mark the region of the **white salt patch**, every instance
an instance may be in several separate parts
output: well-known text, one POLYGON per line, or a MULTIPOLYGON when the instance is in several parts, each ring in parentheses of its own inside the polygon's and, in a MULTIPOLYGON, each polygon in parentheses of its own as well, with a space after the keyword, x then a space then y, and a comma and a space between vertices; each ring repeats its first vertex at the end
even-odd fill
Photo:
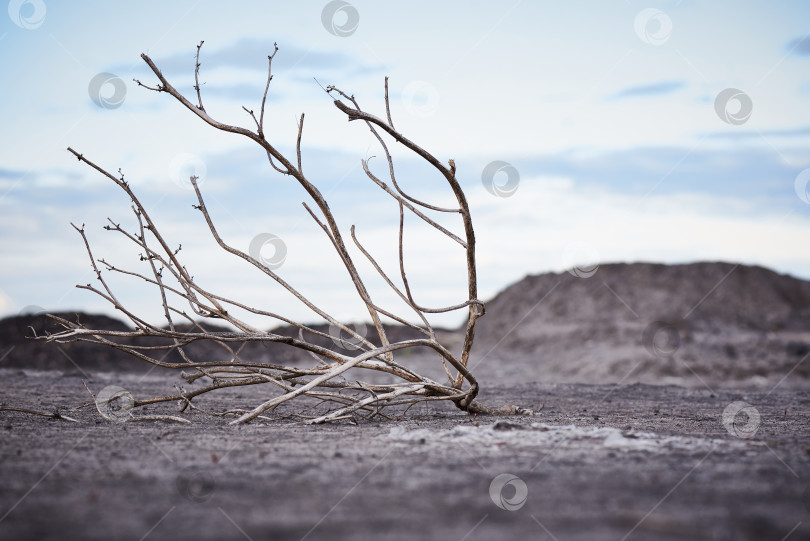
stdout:
MULTIPOLYGON (((501 451, 562 449, 573 452, 580 451, 592 451, 603 449, 608 451, 662 453, 675 450, 690 451, 707 451, 713 447, 747 445, 754 443, 737 440, 711 439, 687 436, 670 436, 646 432, 624 431, 613 427, 579 426, 570 425, 558 426, 536 423, 518 428, 499 429, 499 423, 480 426, 462 425, 449 429, 409 429, 404 426, 393 427, 387 435, 387 439, 406 444, 436 448, 454 446, 460 444, 477 452, 486 451, 496 453, 501 451)), ((504 422, 501 426, 515 426, 504 422)))

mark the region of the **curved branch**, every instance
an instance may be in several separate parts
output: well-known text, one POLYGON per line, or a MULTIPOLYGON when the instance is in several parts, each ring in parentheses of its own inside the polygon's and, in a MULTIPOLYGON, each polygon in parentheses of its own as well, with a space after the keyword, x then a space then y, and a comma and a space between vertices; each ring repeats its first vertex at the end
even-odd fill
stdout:
MULTIPOLYGON (((466 197, 460 185, 455 177, 455 163, 450 159, 450 168, 446 167, 433 156, 418 145, 405 137, 382 120, 375 116, 360 110, 352 109, 339 100, 334 100, 335 106, 347 116, 349 121, 362 120, 380 127, 398 142, 424 159, 433 166, 444 176, 451 188, 459 204, 465 232, 467 249, 468 291, 470 300, 477 299, 477 275, 475 257, 475 236, 468 204, 466 197)), ((474 329, 477 318, 483 315, 477 304, 471 304, 462 352, 461 361, 465 366, 467 364, 474 337, 474 329)), ((460 377, 456 384, 461 385, 460 377)))

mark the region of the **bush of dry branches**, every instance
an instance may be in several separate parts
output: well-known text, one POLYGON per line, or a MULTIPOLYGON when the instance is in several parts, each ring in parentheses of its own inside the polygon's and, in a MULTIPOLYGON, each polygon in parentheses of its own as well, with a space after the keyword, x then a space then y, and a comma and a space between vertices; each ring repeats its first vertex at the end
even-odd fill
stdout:
POLYGON ((196 104, 178 91, 165 77, 147 54, 140 55, 158 79, 153 86, 136 81, 140 87, 170 96, 212 128, 248 138, 265 150, 271 169, 300 183, 311 199, 302 204, 332 244, 349 276, 354 290, 367 309, 375 334, 369 339, 320 308, 262 261, 224 241, 212 220, 196 177, 190 178, 197 200, 196 209, 200 212, 214 241, 226 252, 256 268, 293 295, 315 315, 340 331, 337 343, 348 348, 324 347, 304 338, 304 334, 335 338, 317 329, 273 312, 256 308, 205 289, 184 266, 179 249, 173 249, 120 171, 114 175, 70 147, 72 155, 115 183, 131 200, 137 228, 129 231, 111 219, 105 229, 120 235, 136 246, 149 270, 142 272, 120 268, 94 256, 83 226, 72 225, 82 237, 99 285, 78 285, 100 296, 128 318, 134 329, 129 331, 94 329, 54 316, 65 329, 43 338, 52 342, 91 341, 119 349, 153 365, 182 370, 182 377, 190 383, 200 380, 204 385, 187 391, 178 385, 176 394, 136 401, 127 391, 101 393, 94 397, 100 412, 109 418, 134 419, 133 409, 147 404, 176 401, 184 412, 198 395, 228 387, 259 385, 273 390, 259 403, 228 412, 236 416, 231 423, 246 423, 294 399, 314 399, 321 409, 314 415, 303 409, 297 416, 306 423, 323 423, 365 415, 381 414, 385 407, 417 404, 422 401, 449 401, 462 410, 473 413, 522 413, 526 411, 512 406, 493 410, 475 401, 480 385, 468 368, 476 321, 485 311, 477 294, 475 238, 468 202, 457 179, 454 160, 443 163, 397 130, 392 122, 386 77, 384 119, 365 112, 354 97, 331 85, 325 89, 337 109, 351 121, 359 121, 373 133, 387 161, 388 178, 380 178, 371 171, 366 160, 361 161, 365 175, 395 201, 399 211, 398 254, 399 276, 390 276, 358 240, 352 225, 350 240, 412 313, 397 315, 374 302, 356 266, 345 239, 324 196, 303 172, 301 149, 304 115, 300 116, 294 156, 285 156, 264 136, 265 109, 277 46, 268 59, 267 79, 258 115, 243 106, 254 125, 254 130, 226 124, 211 117, 204 107, 199 80, 201 42, 197 47, 195 67, 196 104), (403 242, 404 215, 414 215, 456 243, 466 256, 467 298, 453 306, 431 307, 416 303, 406 275, 403 242), (448 209, 412 197, 399 186, 389 145, 390 140, 406 148, 431 165, 445 180, 457 204, 448 209), (144 281, 159 291, 166 322, 159 327, 146 321, 122 304, 105 279, 105 273, 118 273, 144 281), (314 361, 306 367, 257 362, 242 357, 236 345, 248 342, 277 342, 309 352, 314 361), (458 310, 466 311, 465 335, 460 352, 453 353, 439 342, 428 316, 458 310), (399 350, 416 347, 433 349, 446 377, 442 382, 423 376, 397 360, 399 350), (236 317, 240 310, 299 328, 298 338, 260 330, 236 317), (183 348, 196 341, 210 341, 228 352, 229 361, 193 359, 183 348), (387 335, 383 317, 421 332, 421 338, 391 342, 387 335), (372 383, 343 377, 348 370, 384 372, 393 383, 372 383), (429 216, 439 214, 458 216, 461 232, 458 236, 429 216), (227 322, 234 330, 207 331, 198 321, 211 319, 227 322), (167 351, 177 351, 181 358, 176 362, 165 361, 167 351))

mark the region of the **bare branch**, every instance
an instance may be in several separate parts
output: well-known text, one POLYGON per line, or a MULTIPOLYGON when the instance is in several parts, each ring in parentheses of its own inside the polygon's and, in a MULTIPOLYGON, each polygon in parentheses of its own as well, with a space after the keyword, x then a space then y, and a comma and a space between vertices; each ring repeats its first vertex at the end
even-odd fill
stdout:
POLYGON ((386 112, 387 117, 389 126, 393 129, 395 129, 393 123, 390 110, 390 105, 388 87, 388 75, 385 78, 385 97, 384 95, 385 100, 386 112))
POLYGON ((302 161, 301 150, 301 145, 302 133, 304 121, 304 114, 302 113, 300 118, 298 134, 296 146, 296 152, 298 163, 298 172, 303 175, 302 161))
POLYGON ((274 52, 270 55, 268 55, 268 73, 264 92, 261 103, 261 107, 260 118, 258 126, 258 134, 263 138, 264 115, 268 92, 270 83, 272 79, 272 61, 278 50, 278 45, 274 42, 274 52))
POLYGON ((62 420, 70 422, 79 423, 76 419, 63 415, 56 409, 52 412, 45 412, 24 408, 0 405, 0 411, 11 411, 23 413, 40 416, 57 420, 62 420))
POLYGON ((205 111, 202 101, 200 85, 199 80, 199 75, 200 63, 199 59, 200 55, 200 50, 204 42, 205 41, 199 41, 201 42, 197 45, 197 49, 195 63, 195 82, 194 89, 196 90, 198 101, 198 107, 200 111, 205 111))

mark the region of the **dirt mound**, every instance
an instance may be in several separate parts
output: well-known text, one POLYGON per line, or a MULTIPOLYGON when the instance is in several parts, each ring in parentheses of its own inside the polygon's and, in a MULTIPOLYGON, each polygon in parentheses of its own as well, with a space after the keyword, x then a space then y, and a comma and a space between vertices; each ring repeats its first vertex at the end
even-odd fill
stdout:
MULTIPOLYGON (((60 324, 47 316, 43 312, 0 319, 0 367, 39 370, 60 370, 81 375, 96 371, 148 371, 153 366, 115 348, 85 342, 73 342, 62 344, 47 343, 34 338, 63 330, 60 324)), ((184 346, 183 350, 192 359, 210 361, 228 361, 235 355, 244 360, 269 364, 297 364, 314 362, 309 353, 279 342, 243 342, 229 343, 230 351, 209 341, 198 341, 184 346)), ((308 342, 345 353, 353 351, 351 343, 341 347, 340 338, 348 341, 352 338, 346 333, 340 336, 338 330, 325 324, 309 325, 312 330, 331 336, 324 336, 308 331, 303 331, 303 339, 308 342)), ((74 322, 81 322, 86 328, 119 331, 132 331, 124 322, 107 316, 62 311, 53 315, 74 322)), ((385 325, 387 337, 392 342, 425 337, 420 331, 404 326, 385 325)), ((171 340, 145 337, 132 339, 113 339, 117 343, 145 346, 168 345, 171 340)), ((299 329, 289 324, 267 331, 276 335, 299 338, 299 329)), ((369 338, 376 335, 372 324, 351 324, 355 331, 369 338)), ((213 332, 232 332, 231 328, 198 321, 196 325, 213 332)), ((180 363, 184 361, 178 351, 173 351, 162 357, 157 353, 157 358, 165 362, 180 363)), ((177 331, 189 331, 191 324, 175 325, 177 331)))
POLYGON ((477 328, 474 358, 480 378, 601 383, 618 381, 696 385, 773 385, 789 374, 787 385, 810 386, 810 362, 802 362, 810 350, 810 283, 760 267, 707 262, 682 265, 641 264, 604 264, 591 274, 592 269, 529 276, 509 287, 487 303, 487 313, 477 328))
MULTIPOLYGON (((41 312, 0 319, 0 354, 3 358, 0 366, 38 370, 51 369, 80 374, 84 371, 102 368, 109 370, 148 370, 149 366, 139 366, 143 363, 134 363, 132 357, 120 351, 96 344, 77 342, 65 344, 49 344, 34 338, 63 330, 62 326, 41 312)), ((126 331, 130 330, 122 321, 106 316, 72 312, 59 312, 54 315, 73 322, 80 322, 89 328, 104 329, 116 331, 126 331)))
POLYGON ((601 322, 634 321, 640 318, 659 320, 688 320, 691 327, 709 329, 721 325, 731 325, 738 328, 757 331, 807 330, 810 322, 810 282, 779 274, 763 267, 704 262, 682 265, 669 265, 644 263, 626 264, 608 264, 600 266, 592 276, 580 277, 569 272, 544 274, 529 276, 509 287, 487 303, 488 321, 482 320, 482 329, 495 330, 493 319, 502 327, 513 327, 529 312, 527 321, 544 322, 601 322), (556 291, 532 311, 535 306, 554 287, 556 291))

